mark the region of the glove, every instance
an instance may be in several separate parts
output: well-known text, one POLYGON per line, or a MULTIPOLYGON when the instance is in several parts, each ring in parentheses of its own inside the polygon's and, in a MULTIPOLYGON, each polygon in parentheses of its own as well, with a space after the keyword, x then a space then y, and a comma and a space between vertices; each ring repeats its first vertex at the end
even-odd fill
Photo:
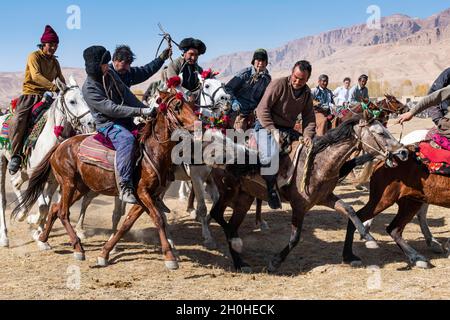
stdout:
POLYGON ((165 49, 162 53, 161 53, 159 57, 160 59, 165 61, 165 60, 169 59, 172 55, 172 49, 170 48, 165 49))
POLYGON ((236 112, 240 112, 240 111, 242 107, 238 100, 233 100, 232 105, 232 110, 236 112))
POLYGON ((42 102, 46 103, 50 103, 54 101, 53 100, 57 97, 54 97, 57 95, 53 92, 48 91, 43 94, 42 102))
POLYGON ((152 107, 148 108, 141 108, 140 111, 140 115, 143 117, 155 117, 157 113, 157 112, 156 108, 151 108, 152 107))

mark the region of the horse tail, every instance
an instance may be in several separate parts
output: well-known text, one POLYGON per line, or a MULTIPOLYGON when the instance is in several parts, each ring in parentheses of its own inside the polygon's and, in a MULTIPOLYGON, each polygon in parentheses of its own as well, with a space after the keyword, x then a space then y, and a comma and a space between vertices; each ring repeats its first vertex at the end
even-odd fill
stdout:
POLYGON ((45 185, 48 180, 51 170, 50 158, 58 147, 56 144, 49 152, 40 163, 33 172, 32 176, 30 178, 27 190, 24 192, 22 199, 18 204, 11 214, 11 219, 15 219, 19 213, 24 209, 27 213, 38 199, 44 190, 45 185))
POLYGON ((342 180, 347 177, 348 174, 355 168, 368 162, 373 160, 374 158, 373 156, 369 154, 365 154, 365 155, 353 159, 348 161, 341 167, 339 176, 340 180, 342 180))

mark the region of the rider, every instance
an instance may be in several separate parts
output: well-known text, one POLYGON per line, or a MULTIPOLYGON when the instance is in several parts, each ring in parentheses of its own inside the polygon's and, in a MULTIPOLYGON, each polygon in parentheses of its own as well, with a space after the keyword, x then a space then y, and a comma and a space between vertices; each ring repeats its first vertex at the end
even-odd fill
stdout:
MULTIPOLYGON (((403 123, 411 120, 414 116, 427 109, 440 104, 450 99, 450 85, 449 85, 425 97, 416 105, 408 112, 399 116, 397 120, 398 123, 403 123)), ((450 115, 449 114, 440 118, 437 124, 440 134, 450 139, 450 115)))
POLYGON ((267 87, 271 81, 271 77, 267 69, 268 61, 268 55, 266 49, 257 49, 254 53, 251 66, 241 71, 227 83, 225 87, 228 93, 232 95, 233 99, 232 106, 234 111, 238 113, 235 122, 234 129, 241 129, 244 131, 251 128, 254 122, 254 118, 253 114, 267 87))
POLYGON ((328 129, 329 118, 328 117, 332 115, 332 108, 334 107, 334 103, 333 92, 328 88, 329 78, 327 75, 323 74, 319 76, 318 83, 317 87, 310 92, 312 92, 313 100, 318 101, 319 104, 314 109, 316 120, 316 132, 317 136, 324 136, 328 129))
POLYGON ((115 72, 111 72, 109 65, 111 58, 110 52, 101 46, 93 46, 86 49, 83 54, 85 62, 87 77, 82 89, 83 95, 89 107, 96 122, 98 131, 110 139, 117 152, 116 157, 117 166, 120 177, 120 199, 125 202, 133 204, 137 203, 134 193, 133 174, 135 143, 135 138, 130 131, 134 128, 133 118, 137 116, 150 116, 154 111, 143 104, 133 95, 128 87, 123 83, 115 72))
MULTIPOLYGON (((430 108, 430 112, 433 122, 437 125, 442 118, 447 114, 450 100, 444 100, 440 103, 430 108)), ((429 95, 433 93, 450 85, 450 68, 445 69, 435 81, 431 87, 428 93, 429 95)))
POLYGON ((367 75, 363 74, 358 79, 358 84, 357 84, 351 88, 350 93, 350 104, 354 105, 369 100, 369 95, 368 88, 366 87, 368 80, 369 79, 367 75))
POLYGON ((130 46, 122 45, 117 47, 113 55, 112 63, 109 66, 111 72, 116 72, 124 84, 129 87, 139 84, 146 81, 160 70, 164 63, 172 54, 172 49, 170 48, 165 49, 156 59, 144 66, 140 67, 131 67, 131 65, 135 59, 135 54, 131 51, 130 46))
POLYGON ((313 100, 310 88, 308 87, 307 82, 311 76, 312 68, 308 61, 299 61, 294 65, 291 76, 278 79, 271 82, 266 90, 264 95, 257 107, 256 112, 258 119, 255 126, 261 162, 263 167, 261 174, 267 183, 269 206, 273 209, 281 208, 281 203, 275 188, 277 179, 280 135, 278 130, 288 131, 293 129, 300 114, 302 115, 304 142, 309 147, 315 134, 315 119, 313 107, 313 100))
POLYGON ((25 136, 30 125, 32 107, 44 99, 50 104, 53 96, 53 92, 58 92, 58 87, 52 82, 58 78, 65 84, 60 65, 55 55, 58 48, 59 38, 57 34, 51 26, 47 25, 41 39, 41 43, 38 50, 30 54, 27 62, 23 87, 22 94, 19 98, 16 109, 10 124, 10 136, 12 157, 8 167, 10 174, 14 175, 20 168, 22 164, 22 152, 25 136))

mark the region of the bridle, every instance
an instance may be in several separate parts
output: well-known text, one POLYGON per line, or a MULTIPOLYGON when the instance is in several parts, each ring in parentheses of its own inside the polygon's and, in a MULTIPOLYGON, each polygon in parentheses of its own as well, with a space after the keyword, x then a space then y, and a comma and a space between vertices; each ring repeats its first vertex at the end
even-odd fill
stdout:
POLYGON ((58 103, 56 104, 56 108, 62 113, 64 121, 69 122, 74 130, 79 132, 83 132, 79 128, 82 127, 81 120, 83 118, 91 113, 89 109, 81 115, 75 115, 70 109, 67 105, 65 98, 65 94, 70 90, 72 89, 79 88, 78 84, 73 86, 69 86, 65 88, 65 90, 61 92, 57 99, 59 99, 61 103, 61 108, 58 108, 58 103))
POLYGON ((360 151, 361 150, 363 145, 370 149, 379 155, 385 160, 389 160, 393 158, 393 154, 392 152, 388 150, 388 148, 381 145, 373 134, 367 127, 373 120, 369 122, 367 120, 364 125, 360 124, 358 125, 361 129, 359 135, 355 130, 355 134, 354 136, 356 139, 358 143, 357 147, 360 151), (376 144, 379 149, 377 149, 363 140, 362 137, 363 129, 366 128, 368 133, 372 139, 373 140, 374 140, 376 144))
MULTIPOLYGON (((206 105, 198 105, 200 113, 203 113, 204 110, 208 111, 208 113, 212 113, 211 110, 215 110, 216 109, 222 105, 221 101, 217 102, 215 101, 216 96, 221 89, 225 92, 225 87, 223 83, 211 94, 209 94, 204 91, 205 85, 205 81, 203 81, 200 88, 199 102, 201 101, 201 97, 203 97, 205 101, 206 101, 205 97, 210 99, 211 103, 206 105)), ((209 114, 205 115, 208 116, 212 116, 209 114)))

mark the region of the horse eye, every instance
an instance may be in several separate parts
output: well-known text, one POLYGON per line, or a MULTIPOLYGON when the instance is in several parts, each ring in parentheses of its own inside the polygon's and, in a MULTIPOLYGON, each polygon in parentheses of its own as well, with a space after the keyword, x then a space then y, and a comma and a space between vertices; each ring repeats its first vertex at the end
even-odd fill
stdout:
POLYGON ((205 85, 205 88, 208 89, 210 88, 210 85, 205 85))
POLYGON ((71 100, 68 102, 72 105, 75 105, 77 103, 73 100, 71 100))

